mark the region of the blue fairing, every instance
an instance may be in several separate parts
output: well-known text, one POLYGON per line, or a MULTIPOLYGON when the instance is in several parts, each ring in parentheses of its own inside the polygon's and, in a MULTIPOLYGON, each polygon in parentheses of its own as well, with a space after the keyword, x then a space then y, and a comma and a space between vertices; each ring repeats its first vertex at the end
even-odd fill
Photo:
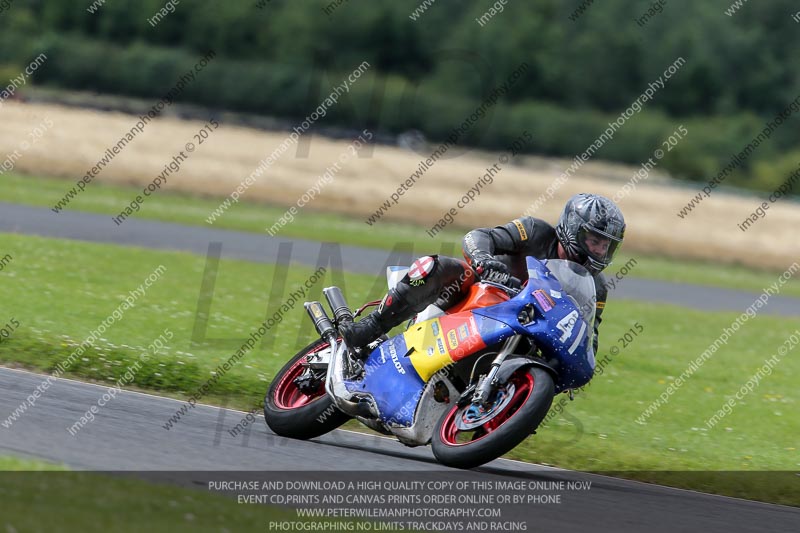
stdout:
MULTIPOLYGON (((592 345, 593 324, 588 323, 573 299, 567 296, 558 280, 544 264, 532 257, 528 257, 529 281, 518 295, 506 302, 472 311, 478 331, 486 346, 495 346, 516 333, 530 337, 541 350, 546 360, 557 372, 556 392, 585 385, 593 376, 595 361, 592 345), (534 319, 523 326, 518 319, 520 312, 530 305, 535 309, 534 319)), ((345 385, 350 392, 371 395, 378 407, 381 420, 386 423, 408 426, 413 424, 416 407, 426 385, 411 363, 404 335, 399 334, 381 344, 367 357, 365 377, 359 380, 346 380, 345 385)))
POLYGON ((365 363, 366 372, 362 380, 357 381, 349 380, 345 381, 346 388, 353 393, 367 393, 372 395, 378 407, 382 422, 407 426, 411 426, 418 401, 422 394, 425 384, 409 361, 404 335, 400 334, 383 343, 370 354, 365 363))
POLYGON ((474 314, 483 317, 481 334, 487 345, 495 344, 505 339, 513 332, 532 337, 551 365, 556 368, 559 378, 556 383, 556 391, 583 386, 591 380, 594 371, 595 359, 591 342, 594 325, 585 323, 576 304, 564 294, 560 284, 543 263, 528 256, 529 282, 519 294, 507 302, 490 307, 473 310, 474 314), (525 325, 521 325, 518 320, 519 313, 527 305, 534 305, 537 319, 525 325), (543 289, 555 305, 547 310, 533 295, 533 291, 543 289), (562 323, 562 330, 557 326, 562 323))

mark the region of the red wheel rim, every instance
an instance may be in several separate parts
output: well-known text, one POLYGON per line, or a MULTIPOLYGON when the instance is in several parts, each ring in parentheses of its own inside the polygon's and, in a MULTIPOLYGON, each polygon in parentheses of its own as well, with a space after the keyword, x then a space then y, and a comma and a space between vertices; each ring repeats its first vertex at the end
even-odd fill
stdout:
POLYGON ((453 407, 440 427, 440 438, 443 443, 449 446, 463 446, 479 441, 492 433, 514 416, 518 410, 529 398, 534 388, 534 377, 527 369, 523 368, 514 373, 507 382, 513 384, 515 389, 511 400, 498 412, 483 424, 468 431, 462 430, 457 427, 457 420, 469 406, 460 409, 457 405, 453 407))
POLYGON ((318 388, 313 394, 309 395, 301 391, 293 381, 305 372, 305 368, 306 356, 325 349, 329 347, 329 343, 324 343, 310 351, 305 356, 298 358, 288 371, 284 373, 273 394, 273 399, 277 407, 286 410, 290 410, 299 408, 309 404, 318 398, 325 395, 324 379, 318 388))

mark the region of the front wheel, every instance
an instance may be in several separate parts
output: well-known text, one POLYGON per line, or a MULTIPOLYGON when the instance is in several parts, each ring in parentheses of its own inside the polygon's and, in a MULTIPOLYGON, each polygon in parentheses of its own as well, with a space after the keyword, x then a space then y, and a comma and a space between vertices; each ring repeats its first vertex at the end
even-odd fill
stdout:
POLYGON ((432 450, 437 460, 444 465, 459 468, 472 468, 496 459, 514 448, 535 430, 548 412, 554 396, 554 385, 552 377, 545 371, 536 367, 523 367, 515 371, 503 386, 499 387, 491 405, 487 408, 480 408, 472 404, 462 407, 455 406, 443 415, 434 431, 432 439, 432 450))
POLYGON ((324 374, 318 379, 306 379, 300 387, 296 380, 302 376, 307 376, 307 356, 325 349, 329 347, 329 342, 320 339, 301 350, 280 370, 273 380, 266 394, 264 405, 265 422, 277 435, 297 439, 311 439, 329 432, 339 427, 350 418, 335 406, 325 390, 324 374))

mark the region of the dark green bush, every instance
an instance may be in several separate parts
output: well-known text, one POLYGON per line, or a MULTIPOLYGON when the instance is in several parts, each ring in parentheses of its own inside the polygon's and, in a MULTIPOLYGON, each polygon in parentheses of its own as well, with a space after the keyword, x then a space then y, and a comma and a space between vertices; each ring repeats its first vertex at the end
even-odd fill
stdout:
MULTIPOLYGON (((129 95, 155 101, 166 93, 184 73, 191 70, 202 54, 184 49, 155 46, 138 41, 123 47, 71 34, 50 33, 36 36, 3 31, 0 35, 0 64, 23 66, 42 51, 49 59, 35 75, 35 82, 66 88, 129 95)), ((315 70, 311 64, 234 60, 219 53, 177 100, 209 107, 281 117, 296 122, 303 120, 359 63, 351 63, 345 68, 328 65, 315 70)), ((647 160, 682 123, 690 132, 661 162, 660 167, 686 179, 705 181, 717 173, 761 131, 767 118, 747 112, 717 116, 696 116, 683 119, 665 114, 655 104, 656 98, 630 119, 593 157, 638 165, 647 160)), ((415 83, 404 76, 382 73, 374 64, 318 123, 322 125, 359 128, 368 126, 390 134, 418 128, 433 142, 443 141, 454 127, 468 118, 481 104, 481 100, 434 79, 415 83)), ((526 129, 534 140, 525 148, 526 152, 571 158, 584 152, 620 114, 526 99, 511 103, 501 98, 459 140, 459 144, 490 149, 505 149, 526 129)), ((791 119, 775 131, 771 139, 752 154, 730 182, 758 188, 773 187, 776 180, 759 174, 754 180, 752 170, 759 161, 768 161, 797 146, 800 134, 791 119)))

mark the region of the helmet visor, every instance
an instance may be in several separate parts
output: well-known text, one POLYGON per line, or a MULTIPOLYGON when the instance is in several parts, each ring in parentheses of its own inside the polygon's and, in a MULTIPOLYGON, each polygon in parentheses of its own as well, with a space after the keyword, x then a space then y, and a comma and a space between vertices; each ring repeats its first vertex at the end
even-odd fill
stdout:
POLYGON ((616 252, 622 241, 621 237, 615 236, 587 225, 583 225, 580 229, 577 237, 578 245, 587 256, 601 264, 605 267, 611 263, 616 252))

